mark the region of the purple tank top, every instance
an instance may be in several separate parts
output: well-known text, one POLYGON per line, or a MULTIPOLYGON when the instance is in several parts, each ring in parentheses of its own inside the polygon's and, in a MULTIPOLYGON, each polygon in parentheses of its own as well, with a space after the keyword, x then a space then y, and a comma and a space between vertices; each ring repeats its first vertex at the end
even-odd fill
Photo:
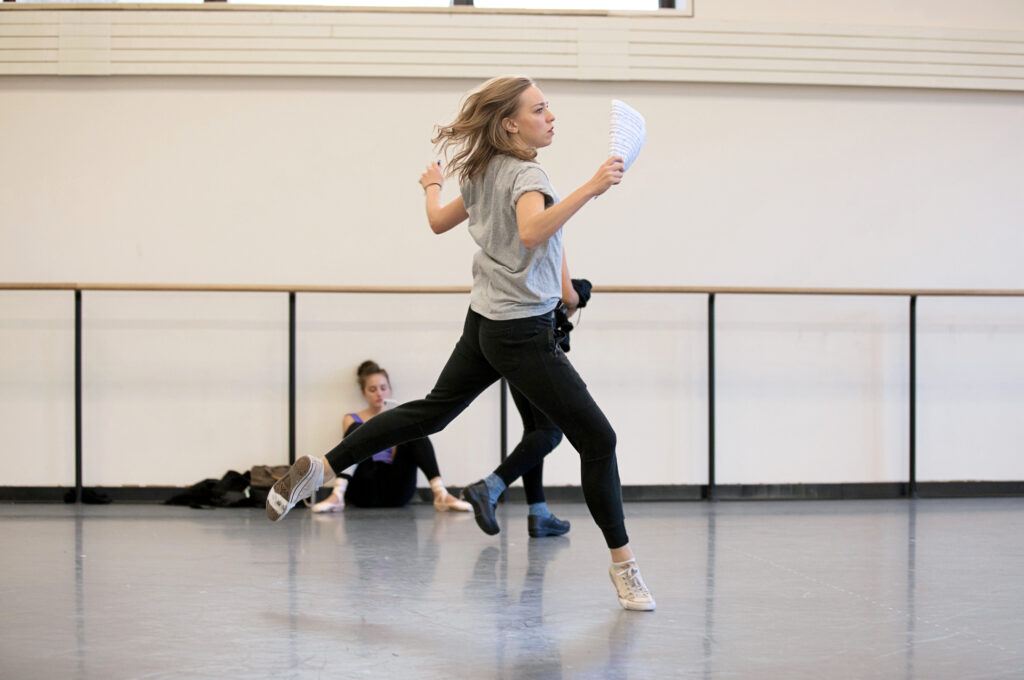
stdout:
MULTIPOLYGON (((372 460, 389 464, 393 463, 395 455, 395 447, 390 448, 379 452, 372 456, 372 460)), ((361 424, 365 422, 355 413, 350 413, 349 415, 357 422, 361 424)))

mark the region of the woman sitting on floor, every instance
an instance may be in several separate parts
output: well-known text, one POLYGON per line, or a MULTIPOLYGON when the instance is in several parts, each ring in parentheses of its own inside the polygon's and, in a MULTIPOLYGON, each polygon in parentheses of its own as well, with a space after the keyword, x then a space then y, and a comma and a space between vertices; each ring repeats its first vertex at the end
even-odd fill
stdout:
MULTIPOLYGON (((359 507, 402 507, 410 501, 416 491, 417 469, 422 470, 434 494, 434 506, 437 511, 471 511, 471 506, 450 494, 443 485, 433 447, 429 439, 422 437, 381 451, 357 465, 352 473, 350 468, 336 478, 331 496, 313 506, 313 511, 319 513, 342 511, 347 504, 359 507)), ((345 436, 392 405, 390 380, 387 372, 374 362, 369 360, 362 362, 357 371, 357 380, 368 407, 358 412, 346 414, 343 420, 343 431, 345 436)))

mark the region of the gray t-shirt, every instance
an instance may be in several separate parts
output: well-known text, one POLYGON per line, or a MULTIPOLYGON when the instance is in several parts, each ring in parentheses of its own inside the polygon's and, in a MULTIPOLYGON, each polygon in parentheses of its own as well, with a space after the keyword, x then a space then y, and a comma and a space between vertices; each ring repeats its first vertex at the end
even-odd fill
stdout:
POLYGON ((545 196, 545 210, 557 203, 558 199, 543 168, 537 163, 525 161, 506 155, 498 155, 491 160, 483 177, 474 183, 461 185, 460 189, 469 218, 469 232, 480 248, 473 258, 473 283, 470 308, 488 319, 501 320, 531 317, 550 312, 558 305, 561 295, 562 229, 530 251, 520 241, 516 216, 516 203, 523 194, 530 191, 539 191, 545 196))

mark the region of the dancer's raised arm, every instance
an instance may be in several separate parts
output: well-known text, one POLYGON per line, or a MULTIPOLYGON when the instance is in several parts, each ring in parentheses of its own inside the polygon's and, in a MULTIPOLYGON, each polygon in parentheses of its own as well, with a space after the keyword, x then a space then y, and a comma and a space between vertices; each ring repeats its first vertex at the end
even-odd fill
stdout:
POLYGON ((537 192, 529 192, 522 195, 516 205, 516 214, 520 239, 526 249, 532 249, 545 241, 555 233, 590 200, 604 193, 612 186, 621 183, 625 163, 621 157, 612 156, 603 163, 593 177, 560 202, 546 209, 543 193, 537 192))
POLYGON ((424 190, 426 210, 429 226, 435 234, 445 233, 467 219, 469 219, 461 196, 444 205, 440 201, 440 195, 444 182, 444 178, 439 162, 428 164, 419 181, 424 190))

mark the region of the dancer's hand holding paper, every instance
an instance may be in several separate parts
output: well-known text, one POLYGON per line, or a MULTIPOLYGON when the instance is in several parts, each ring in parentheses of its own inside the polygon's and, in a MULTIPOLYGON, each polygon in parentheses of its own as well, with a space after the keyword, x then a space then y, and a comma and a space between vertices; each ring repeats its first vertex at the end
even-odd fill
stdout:
POLYGON ((624 162, 622 157, 618 156, 611 156, 603 163, 595 174, 588 183, 592 196, 596 197, 604 193, 612 186, 621 183, 624 170, 624 162))

